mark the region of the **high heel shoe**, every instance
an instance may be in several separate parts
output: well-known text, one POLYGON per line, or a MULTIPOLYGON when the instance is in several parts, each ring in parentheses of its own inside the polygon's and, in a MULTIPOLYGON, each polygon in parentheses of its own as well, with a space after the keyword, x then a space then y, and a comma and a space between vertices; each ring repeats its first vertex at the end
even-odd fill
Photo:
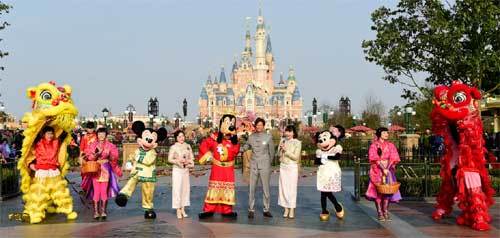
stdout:
POLYGON ((295 218, 294 210, 296 210, 294 208, 290 208, 289 215, 288 213, 288 218, 293 219, 295 218))
POLYGON ((181 211, 183 218, 187 218, 188 216, 186 212, 185 213, 185 208, 183 207, 182 206, 181 211))
POLYGON ((177 214, 177 218, 180 219, 182 219, 183 218, 181 209, 177 209, 176 214, 177 214))
POLYGON ((283 216, 285 218, 287 218, 289 214, 289 208, 285 208, 285 210, 283 216))

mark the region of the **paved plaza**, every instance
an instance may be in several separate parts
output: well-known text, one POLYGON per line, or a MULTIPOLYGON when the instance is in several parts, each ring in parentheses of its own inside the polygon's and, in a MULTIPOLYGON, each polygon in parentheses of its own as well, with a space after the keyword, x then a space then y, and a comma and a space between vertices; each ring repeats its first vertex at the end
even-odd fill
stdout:
MULTIPOLYGON (((102 222, 94 221, 90 204, 83 203, 76 192, 72 191, 76 210, 79 214, 77 221, 67 222, 64 215, 51 213, 42 224, 32 225, 8 220, 8 213, 22 211, 22 202, 20 196, 0 203, 0 237, 171 237, 407 237, 498 237, 500 233, 500 207, 498 203, 490 210, 493 218, 492 230, 485 232, 479 232, 455 224, 454 217, 458 215, 457 209, 451 216, 438 223, 429 218, 433 208, 432 201, 424 201, 416 202, 404 201, 391 207, 393 222, 378 222, 375 218, 375 209, 373 203, 366 201, 356 202, 350 197, 353 190, 353 171, 343 171, 343 192, 337 194, 337 198, 343 203, 346 210, 345 220, 338 220, 333 217, 327 222, 319 222, 320 204, 320 194, 316 189, 313 168, 305 168, 302 172, 299 181, 297 208, 295 220, 282 218, 282 209, 277 205, 278 195, 278 172, 273 173, 271 192, 273 218, 263 218, 262 213, 262 200, 261 193, 257 193, 255 218, 250 220, 247 217, 248 188, 242 178, 241 172, 237 170, 237 203, 235 210, 239 217, 235 220, 224 218, 217 215, 210 219, 200 222, 197 215, 201 210, 202 203, 207 187, 208 172, 202 176, 191 176, 191 206, 188 210, 190 217, 182 220, 177 219, 171 205, 170 176, 160 177, 155 195, 155 202, 158 218, 153 221, 144 221, 140 200, 140 190, 137 190, 125 208, 118 208, 114 201, 110 201, 108 209, 108 219, 102 222)), ((68 179, 73 182, 76 190, 80 181, 79 173, 75 172, 68 175, 68 179)), ((121 185, 126 181, 122 178, 121 185)), ((205 167, 198 167, 199 171, 205 167)))

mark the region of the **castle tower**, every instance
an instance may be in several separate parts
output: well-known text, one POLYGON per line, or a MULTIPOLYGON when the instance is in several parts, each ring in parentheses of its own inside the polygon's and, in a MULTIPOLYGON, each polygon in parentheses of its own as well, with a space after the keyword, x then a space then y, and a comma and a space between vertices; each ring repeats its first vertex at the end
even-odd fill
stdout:
POLYGON ((202 117, 208 116, 208 95, 205 87, 202 87, 198 104, 199 104, 200 112, 199 112, 202 117))
POLYGON ((224 67, 222 64, 221 69, 219 80, 219 90, 222 92, 226 92, 227 86, 228 88, 226 76, 224 71, 224 67))
POLYGON ((257 19, 257 27, 255 39, 255 48, 256 46, 255 55, 255 64, 254 68, 256 72, 255 73, 255 79, 254 84, 258 87, 265 87, 265 82, 267 78, 267 73, 268 67, 266 63, 265 55, 266 49, 266 33, 264 19, 262 15, 262 11, 260 7, 259 11, 259 15, 257 19))
POLYGON ((265 51, 266 64, 268 68, 267 73, 267 75, 265 85, 265 90, 270 93, 273 89, 274 85, 273 77, 274 67, 274 57, 273 57, 271 41, 270 35, 267 35, 266 52, 265 51))

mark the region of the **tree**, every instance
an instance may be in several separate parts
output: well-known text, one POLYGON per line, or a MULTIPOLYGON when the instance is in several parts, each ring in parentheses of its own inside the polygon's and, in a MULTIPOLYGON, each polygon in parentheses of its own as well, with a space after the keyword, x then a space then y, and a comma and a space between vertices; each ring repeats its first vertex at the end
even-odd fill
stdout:
POLYGON ((414 127, 415 125, 417 130, 423 132, 427 128, 431 129, 432 127, 432 123, 430 115, 431 112, 433 107, 432 101, 432 97, 428 96, 430 97, 420 98, 412 104, 412 105, 415 111, 416 111, 416 115, 412 116, 412 124, 414 127))
POLYGON ((383 117, 384 117, 385 111, 385 107, 382 101, 376 97, 376 96, 371 93, 370 93, 365 96, 365 103, 364 108, 362 114, 362 121, 367 124, 365 125, 371 128, 377 128, 381 126, 383 117))
POLYGON ((437 0, 401 0, 395 10, 383 6, 374 11, 371 16, 374 25, 370 28, 376 32, 376 38, 372 40, 363 40, 362 45, 367 60, 383 67, 386 74, 383 79, 393 84, 398 83, 406 86, 401 97, 413 100, 428 93, 418 77, 424 77, 425 82, 435 85, 440 84, 449 84, 453 80, 459 80, 478 87, 485 92, 500 94, 500 0, 456 0, 454 4, 437 0))
MULTIPOLYGON (((0 1, 0 16, 4 14, 9 13, 9 9, 12 7, 0 1)), ((1 21, 0 19, 0 30, 2 30, 9 26, 9 23, 5 21, 1 21)), ((1 50, 0 51, 0 58, 2 58, 6 56, 8 56, 9 53, 5 51, 1 50)), ((1 66, 0 66, 0 70, 3 71, 5 67, 1 66)), ((4 105, 2 101, 0 101, 0 104, 3 108, 3 104, 4 105)), ((0 43, 2 40, 3 39, 0 39, 0 43)), ((1 92, 0 95, 1 97, 1 92)), ((1 82, 1 78, 0 80, 1 82)))
POLYGON ((390 109, 388 113, 389 121, 391 123, 394 125, 404 126, 404 119, 402 115, 398 115, 398 112, 403 112, 404 108, 397 105, 390 109))

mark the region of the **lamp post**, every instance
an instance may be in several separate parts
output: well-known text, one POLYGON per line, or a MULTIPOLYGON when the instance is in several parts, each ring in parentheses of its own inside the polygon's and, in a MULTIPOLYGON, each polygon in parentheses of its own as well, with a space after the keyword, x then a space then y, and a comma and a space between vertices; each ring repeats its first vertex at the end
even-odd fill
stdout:
POLYGON ((176 129, 180 128, 180 122, 182 119, 181 115, 179 113, 175 113, 174 117, 173 120, 174 118, 175 127, 176 129))
POLYGON ((2 124, 2 129, 5 129, 5 119, 6 121, 5 114, 5 106, 3 102, 0 102, 0 117, 1 121, 0 121, 2 124))
POLYGON ((186 98, 184 98, 183 103, 183 117, 185 122, 185 118, 187 117, 187 113, 188 105, 186 98))
POLYGON ((322 116, 323 114, 323 123, 326 125, 328 123, 328 119, 329 115, 327 112, 323 112, 322 116))
POLYGON ((203 120, 203 126, 204 128, 208 128, 208 118, 205 116, 203 120))
POLYGON ((136 112, 135 107, 131 104, 130 104, 126 107, 125 114, 128 115, 128 120, 129 122, 133 122, 133 115, 137 113, 136 112))
POLYGON ((105 107, 102 111, 103 116, 104 120, 104 125, 107 129, 107 118, 109 115, 109 110, 106 108, 105 107))
POLYGON ((355 115, 352 116, 353 122, 353 126, 357 126, 356 125, 357 116, 355 115))
POLYGON ((313 121, 313 117, 311 113, 308 113, 304 115, 305 120, 307 121, 307 124, 310 128, 312 125, 313 121))
POLYGON ((414 111, 414 109, 410 106, 406 106, 404 112, 399 111, 398 110, 397 115, 400 116, 404 114, 404 118, 405 124, 406 134, 412 133, 413 131, 411 128, 411 116, 415 116, 416 115, 416 111, 414 111))
POLYGON ((148 114, 148 115, 150 122, 149 123, 151 128, 153 128, 154 124, 154 115, 150 114, 148 114))
POLYGON ((153 119, 158 116, 159 108, 159 102, 156 97, 154 98, 151 97, 148 102, 148 113, 150 120, 150 127, 153 128, 153 119))

